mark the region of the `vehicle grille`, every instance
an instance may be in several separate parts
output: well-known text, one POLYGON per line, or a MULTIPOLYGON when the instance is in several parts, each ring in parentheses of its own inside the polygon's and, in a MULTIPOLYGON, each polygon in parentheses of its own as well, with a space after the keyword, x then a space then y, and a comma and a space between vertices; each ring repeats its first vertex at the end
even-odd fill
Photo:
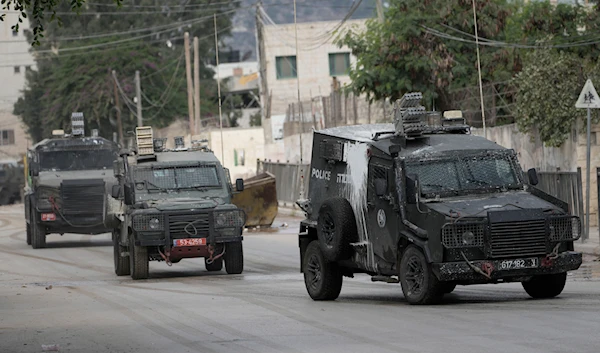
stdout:
POLYGON ((98 223, 103 222, 105 193, 105 185, 103 180, 99 179, 91 179, 89 180, 67 180, 63 181, 61 187, 62 213, 68 221, 74 224, 81 225, 92 223, 98 223))
POLYGON ((171 239, 197 237, 208 237, 210 228, 209 219, 209 213, 194 213, 190 214, 168 214, 168 225, 171 239))
POLYGON ((491 239, 490 244, 492 257, 516 257, 540 255, 545 255, 547 250, 546 239, 546 223, 545 219, 540 219, 536 220, 517 221, 507 222, 496 222, 490 223, 490 227, 491 239))

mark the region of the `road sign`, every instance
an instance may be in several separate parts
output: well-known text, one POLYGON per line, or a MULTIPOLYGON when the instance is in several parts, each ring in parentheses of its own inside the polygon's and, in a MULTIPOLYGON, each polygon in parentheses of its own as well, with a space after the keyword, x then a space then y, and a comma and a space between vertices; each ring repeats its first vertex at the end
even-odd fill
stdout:
POLYGON ((585 84, 582 90, 576 103, 576 108, 600 108, 600 97, 596 91, 592 82, 589 78, 585 84))

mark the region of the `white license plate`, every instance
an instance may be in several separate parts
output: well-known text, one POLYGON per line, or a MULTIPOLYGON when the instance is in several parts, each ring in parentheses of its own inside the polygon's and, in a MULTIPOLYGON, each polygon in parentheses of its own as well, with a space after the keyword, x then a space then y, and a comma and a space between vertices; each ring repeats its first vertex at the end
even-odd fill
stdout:
POLYGON ((538 258, 528 258, 524 259, 520 259, 506 260, 500 262, 499 267, 500 270, 507 270, 520 269, 535 268, 539 267, 539 262, 538 258))
POLYGON ((206 238, 187 238, 185 239, 177 239, 173 240, 173 246, 175 247, 188 246, 201 246, 206 245, 206 238))

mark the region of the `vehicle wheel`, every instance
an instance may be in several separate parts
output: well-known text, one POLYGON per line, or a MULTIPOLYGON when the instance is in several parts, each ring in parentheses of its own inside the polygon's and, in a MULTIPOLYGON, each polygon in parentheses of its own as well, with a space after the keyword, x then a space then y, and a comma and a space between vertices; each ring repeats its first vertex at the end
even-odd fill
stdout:
POLYGON ((326 259, 331 262, 348 259, 352 254, 352 248, 350 244, 357 241, 358 238, 356 226, 356 221, 353 209, 347 200, 343 198, 336 197, 326 200, 320 208, 318 218, 317 234, 322 252, 326 259))
POLYGON ((229 274, 241 274, 243 271, 244 263, 242 242, 235 242, 233 243, 227 243, 225 253, 223 257, 224 258, 226 271, 229 274))
POLYGON ((444 294, 448 294, 452 293, 455 289, 456 287, 456 283, 448 282, 440 282, 441 290, 444 294))
POLYGON ((206 270, 212 272, 221 271, 223 266, 223 262, 222 258, 217 259, 212 262, 211 264, 207 263, 207 259, 205 257, 205 264, 206 270))
POLYGON ((563 290, 565 286, 567 277, 567 272, 556 274, 535 276, 530 280, 526 282, 522 282, 522 285, 526 292, 533 298, 550 298, 558 296, 563 290))
POLYGON ((33 217, 35 218, 32 222, 30 226, 32 231, 31 234, 31 244, 33 249, 45 248, 46 246, 46 233, 45 228, 38 223, 35 219, 37 219, 37 217, 33 217))
POLYGON ((113 230, 112 235, 115 272, 117 276, 124 276, 130 274, 130 260, 128 256, 126 257, 121 256, 121 253, 126 252, 127 248, 119 244, 119 230, 113 230))
POLYGON ((133 234, 129 234, 129 248, 130 272, 131 276, 134 280, 143 279, 147 279, 149 276, 149 266, 148 249, 143 246, 136 246, 134 242, 134 238, 133 234))
POLYGON ((342 287, 343 278, 342 273, 338 265, 334 262, 330 262, 325 258, 320 246, 317 241, 313 241, 308 246, 303 259, 304 279, 306 288, 310 296, 314 300, 334 300, 338 298, 342 287))
POLYGON ((32 237, 31 226, 32 225, 28 224, 26 226, 26 239, 27 245, 31 245, 32 241, 32 237))
POLYGON ((427 262, 423 252, 417 247, 411 244, 404 252, 401 256, 400 263, 400 272, 399 274, 401 286, 406 300, 411 304, 435 304, 440 302, 444 293, 444 289, 431 270, 430 266, 427 262))

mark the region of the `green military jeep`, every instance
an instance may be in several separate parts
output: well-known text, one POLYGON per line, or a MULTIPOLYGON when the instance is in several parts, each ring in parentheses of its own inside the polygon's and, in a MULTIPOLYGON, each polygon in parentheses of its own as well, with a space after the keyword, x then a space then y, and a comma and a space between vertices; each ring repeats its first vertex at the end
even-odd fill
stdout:
MULTIPOLYGON (((112 197, 122 201, 122 208, 114 215, 120 222, 113 232, 114 257, 115 273, 120 276, 130 274, 133 279, 144 279, 149 277, 149 261, 164 261, 169 265, 182 259, 204 257, 207 271, 221 271, 224 262, 227 274, 240 274, 243 270, 243 260, 242 233, 245 222, 245 213, 231 203, 233 191, 228 170, 224 168, 212 152, 203 146, 184 148, 182 138, 177 138, 176 149, 164 149, 165 139, 153 139, 151 128, 137 128, 137 149, 131 153, 123 151, 113 170, 120 183, 112 189, 112 197)), ((243 180, 236 180, 236 191, 243 191, 243 180)))

